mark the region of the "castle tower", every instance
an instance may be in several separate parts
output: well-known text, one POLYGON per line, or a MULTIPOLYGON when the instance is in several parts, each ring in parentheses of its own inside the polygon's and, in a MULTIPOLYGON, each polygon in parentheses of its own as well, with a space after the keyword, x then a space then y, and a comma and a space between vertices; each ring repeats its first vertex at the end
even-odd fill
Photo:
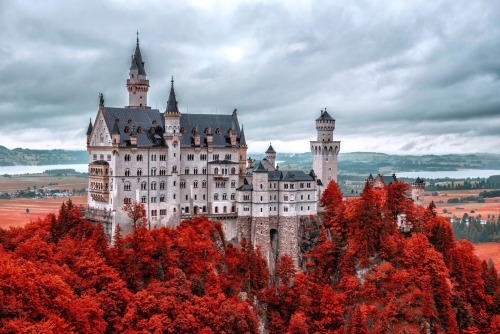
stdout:
POLYGON ((270 164, 271 164, 273 168, 276 168, 275 162, 276 160, 276 152, 273 148, 271 144, 270 144, 268 149, 267 149, 265 153, 265 157, 270 164))
POLYGON ((318 180, 319 189, 318 200, 321 196, 322 192, 331 180, 337 181, 337 158, 340 148, 340 141, 333 141, 333 132, 335 128, 335 121, 328 113, 326 109, 321 111, 320 117, 316 119, 317 141, 311 141, 311 150, 313 157, 313 168, 318 180))
POLYGON ((419 177, 417 177, 417 179, 411 185, 411 197, 414 202, 415 205, 423 205, 424 200, 425 182, 424 180, 419 177))
MULTIPOLYGON (((172 77, 169 97, 164 115, 165 122, 164 137, 165 143, 168 148, 167 153, 167 164, 166 166, 167 174, 172 176, 167 187, 171 189, 174 192, 178 191, 180 179, 180 153, 181 139, 180 124, 181 114, 179 111, 173 84, 174 82, 172 77)), ((180 215, 181 211, 180 200, 180 193, 177 193, 168 204, 168 226, 177 226, 180 222, 180 215)))
POLYGON ((262 255, 268 262, 269 266, 274 259, 274 254, 271 254, 270 244, 271 238, 270 238, 269 215, 269 191, 268 172, 264 167, 260 161, 257 167, 253 172, 252 181, 253 192, 252 190, 252 229, 255 231, 252 236, 252 243, 256 246, 261 246, 262 255))
POLYGON ((131 65, 129 73, 129 79, 127 79, 127 89, 129 93, 129 108, 144 108, 151 109, 147 104, 147 95, 149 87, 149 82, 144 66, 145 63, 142 59, 139 43, 138 32, 137 35, 137 40, 135 52, 131 60, 131 65))

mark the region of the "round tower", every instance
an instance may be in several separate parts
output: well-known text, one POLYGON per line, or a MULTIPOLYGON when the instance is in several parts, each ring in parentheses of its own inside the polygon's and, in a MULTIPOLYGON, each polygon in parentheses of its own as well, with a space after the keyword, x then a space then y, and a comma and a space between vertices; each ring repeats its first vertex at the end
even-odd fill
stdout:
POLYGON ((335 120, 329 114, 326 110, 321 110, 320 117, 316 118, 317 141, 311 141, 311 152, 313 156, 313 169, 318 181, 318 199, 321 198, 322 192, 331 180, 337 181, 337 157, 340 150, 340 141, 333 141, 333 132, 335 128, 335 120))
POLYGON ((424 199, 425 185, 425 181, 419 177, 417 177, 417 178, 411 185, 411 197, 414 202, 415 205, 423 205, 424 199))

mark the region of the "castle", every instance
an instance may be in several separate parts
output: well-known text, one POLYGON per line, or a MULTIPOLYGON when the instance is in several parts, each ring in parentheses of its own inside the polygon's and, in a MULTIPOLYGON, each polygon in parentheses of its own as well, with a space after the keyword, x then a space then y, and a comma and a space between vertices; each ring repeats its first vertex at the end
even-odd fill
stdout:
POLYGON ((147 105, 149 84, 137 37, 135 52, 132 58, 127 85, 129 97, 128 106, 119 108, 106 107, 101 93, 98 111, 94 123, 90 122, 87 133, 89 186, 88 203, 85 214, 86 218, 95 221, 101 221, 108 236, 112 236, 118 223, 125 233, 130 233, 133 227, 130 219, 122 208, 126 205, 136 202, 144 205, 149 228, 166 226, 175 227, 183 220, 202 215, 221 222, 227 240, 241 242, 244 238, 260 248, 271 267, 280 254, 289 254, 298 265, 300 256, 301 220, 317 214, 320 195, 329 181, 337 179, 337 158, 341 142, 332 140, 336 122, 325 109, 316 120, 317 139, 310 146, 313 157, 313 168, 309 174, 299 170, 280 170, 276 164, 276 152, 270 144, 263 160, 258 161, 247 159, 247 145, 243 128, 240 124, 236 110, 229 114, 190 114, 180 113, 172 79, 169 96, 164 113, 147 105))

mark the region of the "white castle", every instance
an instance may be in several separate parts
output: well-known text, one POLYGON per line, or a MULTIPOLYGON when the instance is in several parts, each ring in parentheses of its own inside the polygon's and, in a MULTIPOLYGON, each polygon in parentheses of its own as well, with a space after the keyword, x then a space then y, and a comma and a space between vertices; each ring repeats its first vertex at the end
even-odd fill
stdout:
POLYGON ((309 174, 299 170, 279 170, 276 164, 276 153, 270 144, 263 161, 247 160, 247 145, 243 129, 239 122, 236 110, 226 115, 214 114, 180 114, 172 77, 169 96, 164 113, 147 105, 149 85, 138 40, 131 63, 127 85, 129 96, 128 106, 119 108, 106 107, 101 93, 99 106, 94 123, 90 122, 87 133, 87 148, 89 156, 89 188, 86 218, 95 221, 101 221, 108 236, 112 236, 118 223, 126 234, 131 232, 132 228, 130 219, 122 208, 127 204, 135 202, 143 203, 149 228, 177 226, 183 220, 203 215, 212 220, 221 221, 227 241, 241 242, 244 238, 259 247, 271 266, 279 254, 290 254, 298 264, 300 253, 299 247, 303 219, 317 214, 319 199, 324 188, 330 180, 337 180, 337 158, 341 142, 332 140, 336 121, 324 110, 316 120, 317 140, 310 143, 313 156, 313 168, 309 174))

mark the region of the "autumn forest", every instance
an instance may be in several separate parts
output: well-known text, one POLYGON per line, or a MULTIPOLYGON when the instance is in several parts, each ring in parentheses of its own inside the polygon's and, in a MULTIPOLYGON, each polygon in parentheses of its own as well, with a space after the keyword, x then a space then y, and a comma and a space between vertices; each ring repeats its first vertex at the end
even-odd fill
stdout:
POLYGON ((327 333, 500 333, 500 283, 495 267, 477 259, 472 244, 465 240, 455 241, 449 221, 436 215, 433 203, 428 208, 416 206, 406 195, 409 186, 399 181, 377 191, 366 184, 360 197, 344 200, 337 184, 332 181, 326 189, 321 200, 325 212, 319 217, 313 217, 321 228, 317 242, 303 257, 303 268, 296 268, 291 257, 281 255, 272 274, 257 248, 245 240, 238 246, 226 241, 220 224, 201 217, 182 222, 179 227, 149 230, 139 207, 129 213, 136 223, 133 234, 124 236, 118 226, 111 247, 100 224, 93 225, 82 218, 79 207, 68 201, 62 205, 57 215, 52 214, 19 228, 0 230, 0 333, 327 333))

